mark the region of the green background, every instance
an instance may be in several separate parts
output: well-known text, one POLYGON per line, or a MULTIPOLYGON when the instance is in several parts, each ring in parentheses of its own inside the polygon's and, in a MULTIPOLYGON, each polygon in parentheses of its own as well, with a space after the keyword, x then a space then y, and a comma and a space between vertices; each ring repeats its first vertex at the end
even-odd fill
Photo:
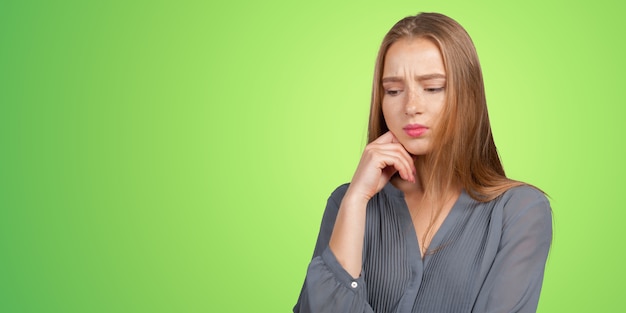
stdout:
POLYGON ((614 1, 528 1, 514 5, 498 1, 269 1, 74 1, 4 1, 0 5, 0 312, 289 312, 297 298, 315 241, 326 199, 335 187, 350 180, 364 144, 374 58, 383 35, 400 18, 422 11, 440 11, 458 20, 473 37, 483 66, 493 132, 509 176, 532 183, 549 193, 554 213, 554 238, 538 312, 614 312, 626 309, 622 285, 626 278, 624 246, 624 204, 617 201, 626 174, 624 144, 625 9, 614 1))

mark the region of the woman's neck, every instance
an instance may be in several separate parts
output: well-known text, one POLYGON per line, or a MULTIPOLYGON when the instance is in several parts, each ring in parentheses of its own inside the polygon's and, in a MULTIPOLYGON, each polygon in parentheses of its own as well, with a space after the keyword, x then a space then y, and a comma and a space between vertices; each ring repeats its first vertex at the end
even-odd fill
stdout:
POLYGON ((449 182, 449 184, 440 184, 440 188, 447 185, 447 188, 440 189, 438 188, 432 189, 433 186, 427 186, 427 184, 438 183, 442 182, 438 182, 428 181, 427 177, 430 177, 431 173, 430 169, 426 165, 423 158, 418 157, 414 157, 415 166, 417 171, 414 183, 404 180, 397 174, 392 177, 390 181, 398 190, 402 191, 407 198, 421 199, 425 194, 427 190, 434 191, 441 197, 446 197, 450 195, 455 195, 459 194, 462 188, 460 182, 456 181, 449 182))
POLYGON ((394 186, 405 194, 405 196, 408 196, 421 198, 425 191, 425 178, 429 172, 425 163, 424 157, 417 156, 413 156, 413 161, 417 172, 415 174, 415 181, 414 183, 404 180, 397 174, 392 177, 390 181, 394 186))
POLYGON ((416 174, 416 181, 415 183, 407 181, 403 179, 398 175, 394 175, 390 181, 394 187, 403 192, 407 196, 420 196, 424 194, 424 188, 422 183, 422 179, 420 179, 416 174))

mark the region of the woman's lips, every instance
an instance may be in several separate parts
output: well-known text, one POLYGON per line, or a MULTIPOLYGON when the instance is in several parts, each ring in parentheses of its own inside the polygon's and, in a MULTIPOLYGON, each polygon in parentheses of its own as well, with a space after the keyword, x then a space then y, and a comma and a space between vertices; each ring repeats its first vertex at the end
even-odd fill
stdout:
POLYGON ((408 136, 412 137, 419 137, 423 135, 428 129, 426 126, 418 124, 410 124, 406 126, 403 129, 408 136))

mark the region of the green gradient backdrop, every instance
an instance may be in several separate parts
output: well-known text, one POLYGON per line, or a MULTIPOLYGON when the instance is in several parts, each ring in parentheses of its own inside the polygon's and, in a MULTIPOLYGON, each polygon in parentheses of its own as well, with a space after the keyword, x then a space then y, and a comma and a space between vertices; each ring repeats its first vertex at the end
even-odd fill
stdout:
POLYGON ((495 137, 509 176, 536 184, 550 194, 555 217, 555 233, 539 312, 614 312, 626 309, 623 297, 625 216, 623 203, 617 201, 625 174, 624 132, 624 8, 605 0, 572 3, 531 0, 523 4, 505 4, 501 1, 384 1, 234 2, 228 4, 200 1, 6 1, 0 7, 0 312, 288 312, 296 300, 312 250, 327 196, 337 185, 349 181, 363 147, 374 57, 381 38, 397 19, 422 11, 438 11, 456 18, 473 36, 482 62, 495 137))

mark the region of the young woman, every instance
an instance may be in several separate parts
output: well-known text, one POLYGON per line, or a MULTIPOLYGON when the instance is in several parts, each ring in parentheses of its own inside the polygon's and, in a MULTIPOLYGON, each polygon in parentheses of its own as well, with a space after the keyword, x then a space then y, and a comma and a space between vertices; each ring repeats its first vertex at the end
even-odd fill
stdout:
POLYGON ((441 14, 424 13, 400 20, 385 36, 376 61, 369 124, 369 140, 350 184, 340 186, 329 198, 314 253, 295 312, 535 312, 537 305, 552 234, 550 205, 543 193, 534 187, 506 178, 493 140, 487 112, 482 75, 476 51, 468 34, 457 22, 441 14))

